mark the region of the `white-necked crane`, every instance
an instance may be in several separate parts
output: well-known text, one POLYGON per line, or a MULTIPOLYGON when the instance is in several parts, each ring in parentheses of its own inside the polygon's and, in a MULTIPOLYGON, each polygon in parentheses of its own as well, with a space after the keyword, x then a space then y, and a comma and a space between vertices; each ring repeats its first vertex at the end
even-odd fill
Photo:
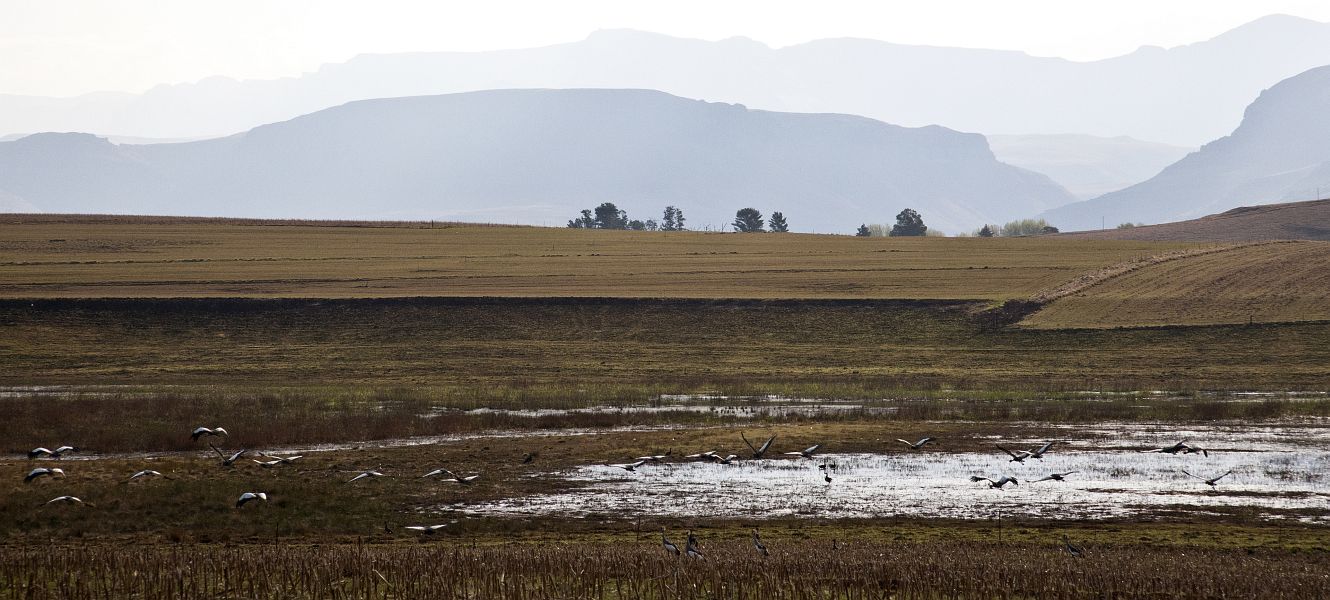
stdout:
POLYGON ((167 476, 156 470, 144 469, 146 470, 141 470, 131 475, 124 483, 128 483, 137 479, 144 479, 154 477, 162 477, 167 479, 171 479, 171 477, 167 476))
POLYGON ((675 556, 679 556, 681 553, 679 548, 666 537, 666 528, 662 526, 661 533, 662 544, 665 550, 675 556))
POLYGON ((437 524, 439 525, 417 526, 406 526, 403 528, 410 530, 415 531, 424 535, 432 535, 447 526, 447 524, 437 524))
POLYGON ((646 460, 640 460, 630 463, 618 463, 608 464, 607 466, 623 469, 630 472, 636 472, 637 468, 646 463, 646 460))
POLYGON ((690 529, 688 532, 685 552, 689 558, 698 559, 704 559, 704 555, 701 551, 697 540, 690 529))
POLYGON ((53 468, 39 467, 31 470, 24 478, 24 483, 30 483, 42 477, 55 477, 57 476, 62 477, 66 476, 63 470, 59 468, 53 468))
POLYGON ((1023 450, 1018 453, 1013 452, 1000 445, 996 445, 997 448, 1003 451, 1011 457, 1010 462, 1014 462, 1023 463, 1026 459, 1031 457, 1031 453, 1023 450))
POLYGON ((59 504, 68 504, 87 505, 80 498, 70 495, 63 495, 54 498, 44 503, 44 505, 59 504))
POLYGON ((765 557, 765 556, 769 556, 769 552, 761 540, 757 528, 752 529, 752 537, 754 546, 758 553, 765 557))
POLYGON ((1085 554, 1083 548, 1073 545, 1066 534, 1063 534, 1063 539, 1065 550, 1072 556, 1078 558, 1084 558, 1085 554))
POLYGON ((1210 478, 1206 478, 1195 475, 1183 470, 1182 472, 1187 475, 1200 480, 1210 487, 1214 488, 1219 480, 1231 474, 1231 470, 1217 476, 1210 478))
POLYGON ((1185 453, 1191 447, 1187 445, 1185 439, 1172 445, 1155 449, 1140 451, 1143 453, 1162 453, 1174 455, 1180 452, 1185 453))
POLYGON ((970 482, 988 481, 990 488, 1000 489, 1008 483, 1019 485, 1019 482, 1016 478, 1004 475, 996 481, 988 477, 976 476, 970 476, 970 482))
POLYGON ((28 452, 28 459, 31 460, 43 456, 57 459, 67 452, 79 452, 79 448, 67 445, 63 445, 53 450, 43 447, 35 448, 28 452))
POLYGON ((268 502, 268 495, 264 492, 245 492, 240 495, 235 504, 235 508, 239 509, 249 502, 255 501, 268 502))
POLYGON ((754 447, 747 439, 743 432, 741 432, 741 437, 745 443, 751 450, 753 459, 762 459, 771 447, 776 437, 775 435, 770 436, 760 447, 754 447))
POLYGON ((1041 446, 1029 452, 1029 458, 1033 458, 1042 460, 1044 454, 1047 453, 1056 442, 1054 441, 1048 441, 1041 446))
POLYGON ((816 444, 803 450, 795 452, 786 452, 785 455, 797 455, 811 460, 814 453, 822 447, 822 444, 816 444))
POLYGON ((1053 481, 1058 481, 1060 482, 1065 480, 1065 477, 1071 474, 1076 473, 1076 471, 1069 471, 1071 472, 1057 473, 1052 473, 1042 478, 1033 481, 1032 483, 1052 480, 1053 481))
POLYGON ((912 450, 920 450, 924 448, 926 444, 937 441, 934 437, 925 437, 915 442, 911 442, 907 440, 898 438, 896 440, 908 446, 912 450))
POLYGON ((229 433, 224 428, 220 427, 209 428, 200 426, 194 429, 191 434, 192 441, 197 441, 201 436, 225 437, 229 438, 229 433))
POLYGON ((376 477, 384 477, 385 475, 376 468, 364 472, 363 471, 345 483, 351 483, 362 479, 376 477))
POLYGON ((245 454, 247 453, 247 450, 243 448, 236 452, 228 456, 215 446, 209 443, 209 445, 218 455, 222 460, 222 466, 227 467, 233 466, 235 462, 245 454))

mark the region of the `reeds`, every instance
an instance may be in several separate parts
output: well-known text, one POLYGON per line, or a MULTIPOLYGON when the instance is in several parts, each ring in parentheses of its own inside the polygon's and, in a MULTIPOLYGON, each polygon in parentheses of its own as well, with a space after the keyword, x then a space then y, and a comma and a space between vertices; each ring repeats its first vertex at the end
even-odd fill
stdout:
POLYGON ((76 547, 0 549, 0 598, 45 599, 141 598, 145 600, 199 598, 514 598, 692 599, 915 598, 1323 598, 1330 586, 1330 567, 1321 555, 1166 549, 1090 547, 1086 559, 1071 558, 1054 543, 1035 546, 979 543, 874 544, 857 542, 834 547, 830 541, 767 539, 771 557, 759 557, 746 540, 703 541, 704 561, 668 556, 655 541, 533 545, 467 546, 454 540, 407 545, 256 546, 76 547))

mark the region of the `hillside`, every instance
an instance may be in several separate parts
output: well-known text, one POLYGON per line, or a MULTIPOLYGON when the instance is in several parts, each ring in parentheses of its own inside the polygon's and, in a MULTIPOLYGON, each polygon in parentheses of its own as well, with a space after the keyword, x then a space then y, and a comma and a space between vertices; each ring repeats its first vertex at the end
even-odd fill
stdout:
POLYGON ((239 81, 217 77, 187 84, 159 86, 143 94, 100 93, 70 98, 0 96, 0 134, 47 131, 72 131, 173 138, 230 134, 356 100, 506 88, 650 88, 686 97, 745 104, 765 110, 850 113, 910 126, 937 124, 960 130, 988 133, 1051 134, 1074 132, 1110 137, 1122 135, 1192 147, 1221 136, 1236 126, 1244 108, 1263 88, 1308 69, 1330 63, 1330 24, 1277 15, 1260 19, 1205 41, 1169 49, 1145 47, 1121 57, 1089 62, 1030 56, 1021 52, 918 46, 860 39, 827 39, 776 49, 740 37, 713 42, 622 30, 596 32, 583 41, 538 48, 485 52, 454 52, 366 55, 298 77, 270 80, 239 81))
POLYGON ((1195 149, 1142 141, 1127 137, 1106 138, 1075 134, 1055 135, 987 135, 991 149, 1000 161, 1046 175, 1082 200, 1113 192, 1147 180, 1195 149))
POLYGON ((1201 325, 1311 321, 1330 321, 1330 242, 1286 242, 1249 245, 1162 262, 1119 275, 1053 302, 1026 319, 1022 324, 1034 328, 1103 328, 1178 325, 1201 325))
POLYGON ((360 101, 221 139, 172 144, 118 145, 87 134, 42 134, 0 144, 0 190, 45 212, 143 214, 331 219, 431 219, 559 225, 603 201, 612 201, 637 219, 659 218, 666 204, 682 208, 692 229, 727 229, 737 209, 752 205, 766 213, 783 210, 793 230, 850 233, 861 223, 890 221, 904 207, 916 208, 930 226, 953 232, 1037 213, 1074 199, 1047 177, 997 162, 982 136, 937 127, 907 128, 849 115, 776 113, 681 98, 647 90, 504 90, 451 95, 360 101))
POLYGON ((1330 200, 1311 201, 1241 207, 1197 219, 1129 228, 1067 233, 1060 237, 1106 240, 1171 241, 1226 241, 1235 242, 1273 240, 1315 240, 1330 241, 1330 200))
POLYGON ((1098 228, 1103 221, 1110 227, 1123 222, 1159 223, 1193 218, 1238 206, 1315 199, 1330 192, 1330 111, 1330 66, 1313 69, 1278 84, 1262 93, 1247 109, 1242 123, 1232 134, 1208 144, 1144 182, 1127 189, 1048 211, 1043 216, 1065 230, 1098 228))

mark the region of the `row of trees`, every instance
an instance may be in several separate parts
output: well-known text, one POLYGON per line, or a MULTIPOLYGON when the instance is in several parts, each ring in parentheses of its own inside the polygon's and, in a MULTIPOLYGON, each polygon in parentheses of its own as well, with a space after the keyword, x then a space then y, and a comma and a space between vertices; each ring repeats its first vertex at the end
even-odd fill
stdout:
POLYGON ((593 209, 583 209, 579 217, 568 221, 567 228, 632 230, 645 231, 686 231, 684 214, 682 210, 674 206, 665 207, 662 220, 658 223, 655 219, 639 220, 630 219, 626 212, 610 202, 605 202, 593 209))
POLYGON ((987 224, 971 234, 978 237, 1014 237, 1058 233, 1059 229, 1042 219, 1024 219, 1011 221, 1001 226, 987 224))

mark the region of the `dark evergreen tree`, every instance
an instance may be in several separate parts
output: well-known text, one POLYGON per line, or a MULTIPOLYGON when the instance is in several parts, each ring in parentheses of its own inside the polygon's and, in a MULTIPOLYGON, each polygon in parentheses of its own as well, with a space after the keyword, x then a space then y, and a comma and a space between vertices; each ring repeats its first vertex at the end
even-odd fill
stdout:
POLYGON ((732 224, 734 231, 746 233, 755 232, 762 232, 764 225, 764 219, 760 211, 750 207, 737 210, 735 219, 732 224))
POLYGON ((986 224, 979 231, 977 235, 981 237, 989 238, 994 237, 994 231, 990 226, 986 224))
POLYGON ((855 235, 858 237, 869 237, 872 235, 869 227, 865 224, 861 224, 857 230, 855 235))
POLYGON ((770 232, 779 233, 788 232, 788 225, 782 212, 773 212, 768 223, 768 228, 770 232))
POLYGON ((594 215, 595 227, 601 229, 627 229, 629 221, 626 212, 618 209, 613 203, 605 202, 594 209, 594 215))
POLYGON ((591 210, 587 209, 581 211, 581 215, 579 218, 568 221, 568 228, 594 228, 596 224, 591 210))

